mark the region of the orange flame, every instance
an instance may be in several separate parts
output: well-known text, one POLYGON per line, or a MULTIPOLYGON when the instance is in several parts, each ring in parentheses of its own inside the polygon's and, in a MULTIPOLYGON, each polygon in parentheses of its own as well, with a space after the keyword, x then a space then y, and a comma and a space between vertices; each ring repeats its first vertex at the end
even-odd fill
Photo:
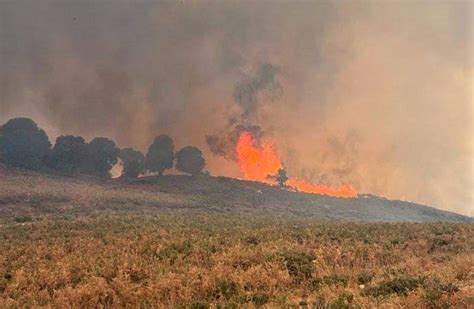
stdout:
POLYGON ((297 188, 298 191, 332 196, 339 197, 344 197, 348 198, 353 197, 357 197, 357 193, 354 188, 350 185, 344 185, 337 187, 333 187, 320 184, 312 184, 304 180, 293 178, 287 180, 287 184, 291 187, 297 188))
POLYGON ((278 169, 282 167, 280 159, 274 148, 273 143, 267 140, 263 140, 258 146, 253 136, 248 132, 244 131, 240 133, 236 148, 237 158, 242 172, 247 179, 265 182, 268 182, 268 175, 273 175, 277 173, 278 169))
MULTIPOLYGON (((236 154, 240 168, 246 179, 268 183, 272 183, 271 179, 268 175, 276 175, 278 171, 283 165, 276 151, 273 143, 267 139, 257 142, 250 132, 244 131, 240 133, 236 148, 236 154)), ((288 178, 287 185, 299 191, 304 192, 325 195, 340 197, 356 197, 357 193, 353 187, 349 185, 345 185, 338 187, 333 187, 320 184, 312 184, 304 180, 293 178, 288 178)))

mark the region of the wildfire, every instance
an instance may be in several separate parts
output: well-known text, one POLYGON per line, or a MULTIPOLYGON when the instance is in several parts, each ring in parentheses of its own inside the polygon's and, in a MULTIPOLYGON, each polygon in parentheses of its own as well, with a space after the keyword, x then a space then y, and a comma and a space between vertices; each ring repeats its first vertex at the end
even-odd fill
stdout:
POLYGON ((239 136, 239 139, 236 148, 237 158, 241 169, 244 175, 247 179, 268 182, 268 175, 274 175, 282 165, 279 157, 274 148, 273 143, 267 140, 264 140, 258 145, 251 133, 243 131, 239 136))
MULTIPOLYGON (((250 132, 242 131, 239 136, 238 142, 236 146, 236 152, 239 165, 246 179, 269 183, 273 183, 268 175, 275 175, 283 165, 271 140, 265 139, 258 141, 254 138, 250 132)), ((287 182, 288 186, 302 192, 326 195, 340 197, 357 197, 357 192, 349 185, 345 185, 337 187, 333 187, 320 184, 312 184, 304 180, 293 178, 289 178, 287 182)))
POLYGON ((357 193, 354 188, 350 185, 344 185, 337 187, 333 187, 320 184, 312 184, 304 180, 293 178, 288 178, 287 184, 291 187, 297 188, 300 191, 310 193, 320 194, 339 197, 356 197, 357 193))

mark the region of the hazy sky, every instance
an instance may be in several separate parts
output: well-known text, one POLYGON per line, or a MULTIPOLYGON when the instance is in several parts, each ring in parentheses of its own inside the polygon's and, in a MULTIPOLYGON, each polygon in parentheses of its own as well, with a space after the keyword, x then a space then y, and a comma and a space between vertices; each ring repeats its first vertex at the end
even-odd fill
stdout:
POLYGON ((144 151, 155 135, 166 133, 174 137, 177 145, 194 144, 204 150, 211 174, 240 176, 236 164, 212 155, 206 144, 204 136, 229 129, 229 121, 242 114, 242 107, 234 101, 234 86, 256 75, 261 64, 269 63, 277 69, 276 77, 282 91, 277 97, 262 93, 252 111, 252 124, 261 125, 267 136, 273 138, 291 175, 332 184, 351 183, 360 191, 429 204, 444 209, 474 215, 473 196, 473 40, 472 1, 172 1, 8 1, 0 1, 0 124, 14 116, 32 116, 48 133, 52 139, 61 134, 111 137, 121 146, 132 146, 144 151))

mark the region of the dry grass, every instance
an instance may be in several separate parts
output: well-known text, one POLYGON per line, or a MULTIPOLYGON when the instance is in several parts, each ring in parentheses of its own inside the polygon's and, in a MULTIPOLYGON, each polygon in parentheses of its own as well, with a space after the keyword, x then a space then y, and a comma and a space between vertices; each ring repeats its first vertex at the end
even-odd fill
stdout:
POLYGON ((77 178, 71 178, 57 177, 53 175, 46 175, 16 173, 0 178, 0 217, 27 215, 31 216, 49 214, 53 215, 87 213, 107 210, 114 211, 132 211, 137 210, 139 205, 141 210, 157 208, 174 208, 193 207, 197 205, 192 199, 183 198, 183 194, 160 192, 155 192, 148 187, 122 183, 85 177, 77 178))
POLYGON ((453 307, 468 308, 474 306, 474 224, 382 224, 331 222, 265 213, 220 212, 194 207, 198 202, 175 193, 153 192, 151 187, 137 186, 127 190, 113 182, 98 182, 94 180, 60 181, 54 178, 27 177, 18 175, 0 185, 0 208, 4 212, 0 224, 0 308, 21 307, 171 307, 202 308, 314 306, 341 308, 364 307, 453 307), (135 211, 129 211, 137 204, 148 206, 135 211))

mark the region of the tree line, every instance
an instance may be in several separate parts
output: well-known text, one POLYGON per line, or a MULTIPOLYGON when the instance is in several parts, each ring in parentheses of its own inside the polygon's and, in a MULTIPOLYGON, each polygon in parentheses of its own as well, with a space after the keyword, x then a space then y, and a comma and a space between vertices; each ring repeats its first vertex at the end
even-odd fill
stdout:
POLYGON ((175 152, 173 139, 166 135, 158 135, 149 147, 145 156, 138 150, 130 148, 119 149, 113 140, 103 137, 96 137, 87 143, 82 136, 65 135, 58 137, 54 145, 51 144, 47 135, 31 118, 15 118, 8 121, 0 127, 0 162, 7 166, 39 171, 53 170, 64 174, 82 174, 93 175, 106 178, 110 178, 110 171, 120 158, 123 166, 122 177, 135 178, 146 172, 156 173, 160 176, 168 169, 175 168, 180 171, 192 175, 197 175, 202 173, 205 166, 205 161, 200 150, 193 146, 186 146, 175 152))

